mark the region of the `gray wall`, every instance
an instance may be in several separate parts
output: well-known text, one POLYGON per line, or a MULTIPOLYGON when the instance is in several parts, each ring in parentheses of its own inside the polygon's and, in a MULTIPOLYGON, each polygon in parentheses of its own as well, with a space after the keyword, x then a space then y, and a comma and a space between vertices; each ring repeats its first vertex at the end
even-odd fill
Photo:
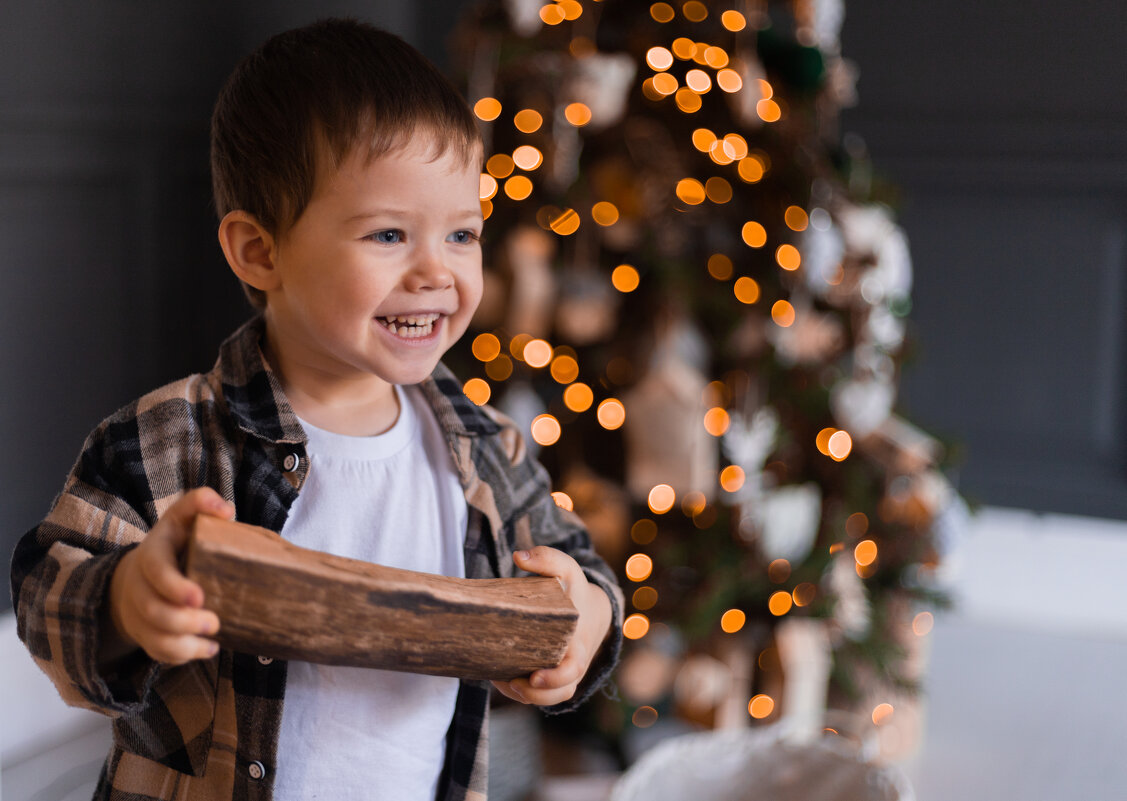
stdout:
MULTIPOLYGON (((964 0, 936 3, 867 0, 849 4, 842 48, 861 68, 861 107, 847 115, 848 127, 864 134, 878 167, 902 188, 901 220, 911 239, 916 270, 914 317, 919 356, 905 374, 903 400, 911 417, 964 444, 959 479, 968 496, 990 503, 1127 518, 1123 320, 1127 169, 1127 90, 1121 54, 1127 51, 1127 26, 1117 4, 1086 0, 1063 7, 1041 0, 1018 4, 964 0)), ((389 26, 437 57, 459 0, 148 2, 138 0, 8 3, 0 13, 0 371, 0 443, 0 559, 45 512, 87 433, 104 415, 153 386, 211 365, 218 342, 247 313, 215 242, 207 176, 206 123, 217 87, 238 58, 271 33, 325 14, 353 14, 389 26)), ((0 608, 7 607, 7 570, 0 575, 0 608)))

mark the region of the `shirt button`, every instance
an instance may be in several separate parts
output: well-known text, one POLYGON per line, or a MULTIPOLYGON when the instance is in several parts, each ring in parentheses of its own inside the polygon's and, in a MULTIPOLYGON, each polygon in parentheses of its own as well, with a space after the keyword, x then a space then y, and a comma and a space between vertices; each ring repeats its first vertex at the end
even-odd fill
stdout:
POLYGON ((253 761, 248 765, 248 773, 251 779, 256 780, 261 780, 265 775, 265 769, 261 762, 253 761))
POLYGON ((258 656, 257 658, 260 664, 265 665, 270 665, 275 659, 265 656, 258 656))
POLYGON ((298 456, 293 453, 288 453, 284 459, 283 464, 283 468, 285 472, 293 472, 297 470, 300 461, 298 456))

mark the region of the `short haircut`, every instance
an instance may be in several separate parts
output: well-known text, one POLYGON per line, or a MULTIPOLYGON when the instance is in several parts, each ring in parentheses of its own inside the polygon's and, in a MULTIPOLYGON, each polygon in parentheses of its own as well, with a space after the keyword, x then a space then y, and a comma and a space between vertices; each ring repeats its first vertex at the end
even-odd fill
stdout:
MULTIPOLYGON (((399 37, 368 24, 351 19, 327 19, 273 36, 238 65, 219 94, 211 123, 211 167, 214 202, 220 219, 233 209, 246 211, 275 236, 283 235, 296 222, 312 198, 318 169, 335 168, 357 148, 365 148, 367 159, 377 158, 408 144, 415 132, 426 133, 438 159, 450 148, 469 163, 481 158, 481 138, 474 116, 459 91, 429 60, 399 37)), ((244 284, 249 299, 256 308, 265 307, 264 293, 244 284)))

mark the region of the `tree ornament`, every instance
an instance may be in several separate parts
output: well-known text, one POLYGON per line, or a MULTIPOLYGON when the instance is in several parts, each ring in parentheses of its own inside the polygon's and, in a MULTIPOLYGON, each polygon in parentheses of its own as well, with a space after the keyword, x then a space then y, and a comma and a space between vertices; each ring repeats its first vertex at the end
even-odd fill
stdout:
POLYGON ((863 639, 868 633, 871 621, 871 610, 868 594, 862 580, 855 570, 853 554, 848 548, 837 554, 832 560, 828 578, 828 582, 831 595, 835 600, 832 618, 838 630, 846 637, 855 641, 863 639))

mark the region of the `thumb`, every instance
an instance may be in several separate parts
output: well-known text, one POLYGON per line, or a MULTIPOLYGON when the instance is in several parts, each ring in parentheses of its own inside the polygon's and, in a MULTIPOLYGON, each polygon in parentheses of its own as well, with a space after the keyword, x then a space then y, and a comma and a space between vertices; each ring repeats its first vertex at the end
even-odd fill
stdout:
POLYGON ((214 489, 203 487, 189 491, 166 510, 160 521, 166 523, 164 531, 174 549, 178 551, 187 540, 193 522, 197 516, 202 514, 229 519, 234 518, 235 510, 234 505, 223 499, 214 489))

